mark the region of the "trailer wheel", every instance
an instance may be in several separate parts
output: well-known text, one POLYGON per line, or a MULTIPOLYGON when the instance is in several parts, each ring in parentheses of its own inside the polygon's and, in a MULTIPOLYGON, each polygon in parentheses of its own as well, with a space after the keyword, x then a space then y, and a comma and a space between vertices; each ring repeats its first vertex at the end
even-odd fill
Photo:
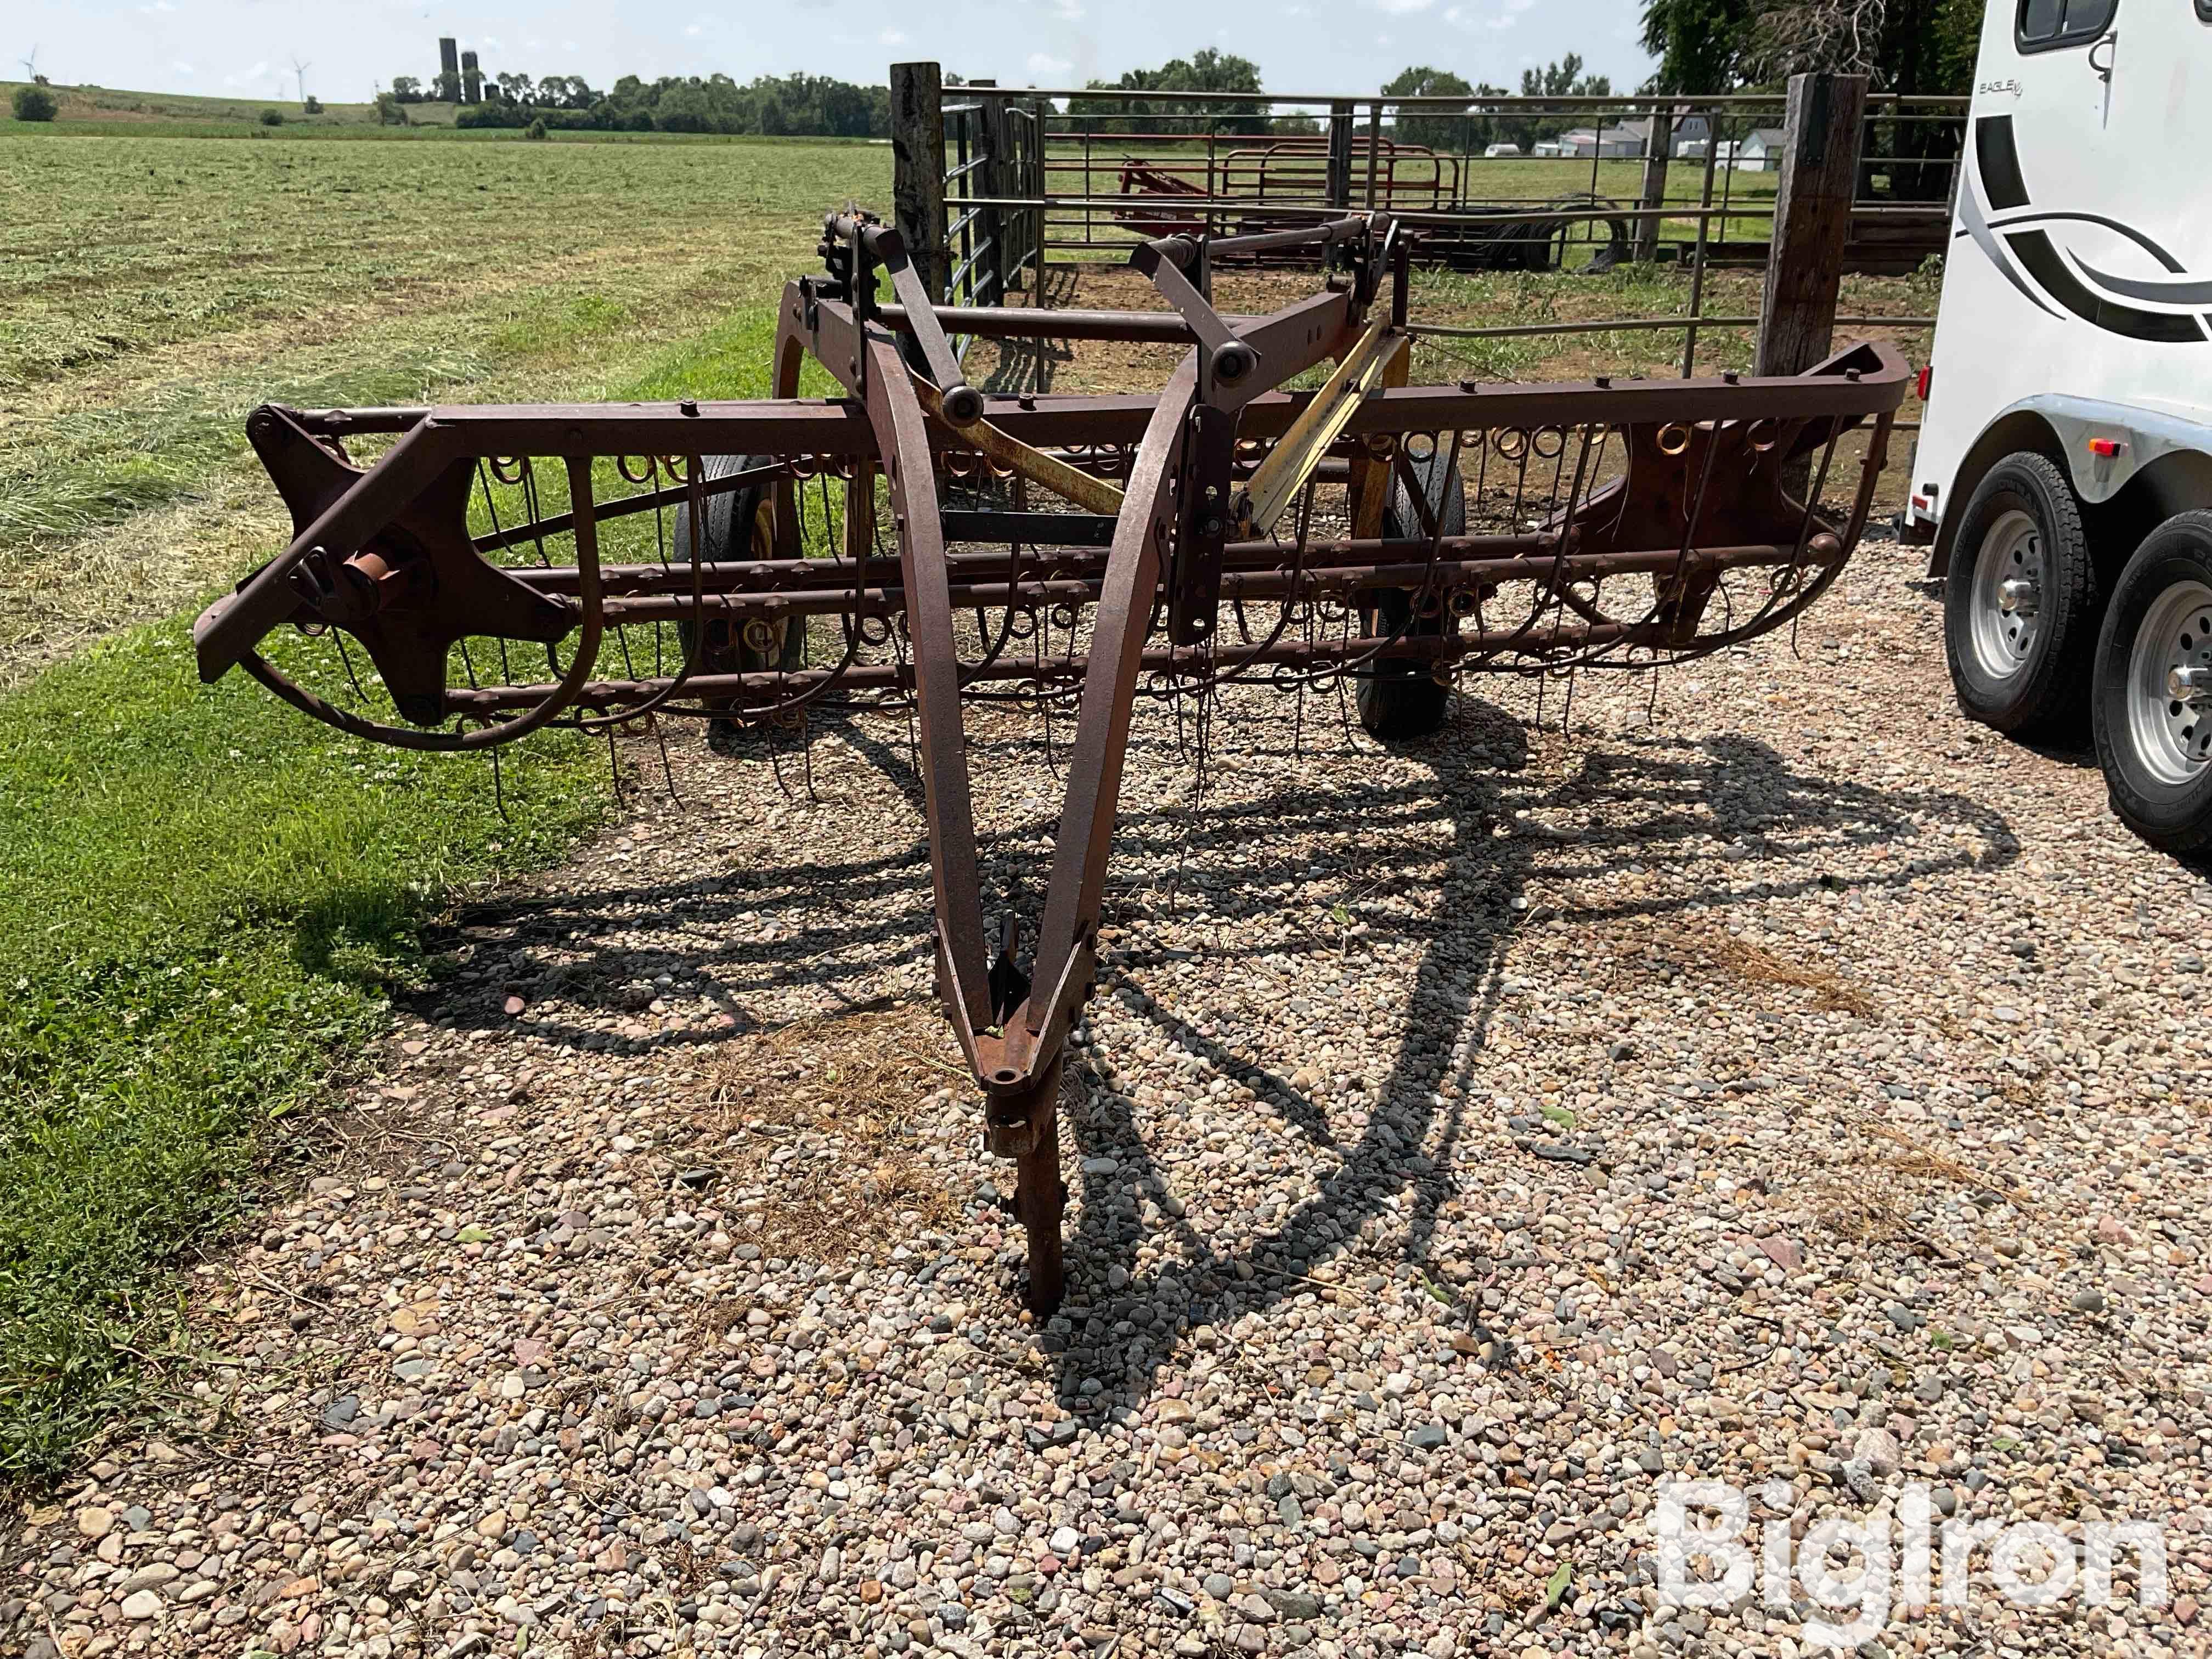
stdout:
POLYGON ((1959 702, 1971 717, 2010 735, 2080 724, 2095 646, 2099 595, 2077 501, 2060 471, 2044 456, 2022 451, 2005 457, 1985 475, 1966 507, 1945 588, 1945 633, 1948 663, 1959 702))
MULTIPOLYGON (((710 618, 702 625, 679 622, 678 633, 687 660, 696 650, 698 676, 794 670, 805 664, 806 620, 801 617, 747 623, 725 616, 710 618), (769 629, 767 639, 746 639, 747 628, 769 629)), ((699 557, 704 562, 767 560, 775 557, 773 489, 765 483, 707 497, 700 535, 699 557)), ((680 570, 691 557, 690 504, 684 501, 677 508, 666 556, 680 570)), ((769 463, 769 458, 712 454, 703 458, 703 475, 708 483, 769 463)), ((710 721, 709 737, 727 736, 731 721, 710 721)), ((735 698, 702 698, 707 707, 735 708, 735 698)))
MULTIPOLYGON (((1358 681, 1358 704, 1362 725, 1371 736, 1388 741, 1428 736, 1442 727, 1449 708, 1449 688, 1436 679, 1429 663, 1401 659, 1385 659, 1372 665, 1358 681)), ((1461 473, 1443 449, 1411 464, 1420 482, 1431 515, 1448 537, 1465 534, 1466 510, 1461 473)), ((1402 629, 1408 637, 1439 636, 1452 624, 1443 613, 1412 617, 1413 596, 1400 590, 1377 590, 1358 612, 1363 633, 1371 637, 1395 635, 1402 629)), ((1395 540, 1423 537, 1422 516, 1401 479, 1394 475, 1383 520, 1383 536, 1395 540)))
POLYGON ((2100 635, 2092 702, 2094 744, 2114 812, 2136 833, 2160 849, 2184 854, 2212 851, 2212 512, 2193 511, 2170 519, 2147 537, 2120 576, 2100 635))

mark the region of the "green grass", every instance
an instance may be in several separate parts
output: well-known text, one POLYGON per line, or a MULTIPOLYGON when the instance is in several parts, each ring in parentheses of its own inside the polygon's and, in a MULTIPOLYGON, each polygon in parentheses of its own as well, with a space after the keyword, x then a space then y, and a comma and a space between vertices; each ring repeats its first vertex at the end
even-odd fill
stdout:
POLYGON ((0 937, 7 942, 0 1033, 0 1477, 34 1482, 59 1474, 75 1447, 141 1399, 133 1352, 168 1331, 165 1263, 254 1202, 259 1130, 318 1098, 333 1058, 382 1026, 389 988, 424 972, 420 930, 459 885, 544 862, 596 820, 605 801, 605 755, 558 738, 505 760, 506 819, 495 809, 481 757, 412 757, 366 747, 289 715, 242 677, 204 690, 195 684, 183 618, 125 634, 52 671, 6 704, 0 722, 0 937))

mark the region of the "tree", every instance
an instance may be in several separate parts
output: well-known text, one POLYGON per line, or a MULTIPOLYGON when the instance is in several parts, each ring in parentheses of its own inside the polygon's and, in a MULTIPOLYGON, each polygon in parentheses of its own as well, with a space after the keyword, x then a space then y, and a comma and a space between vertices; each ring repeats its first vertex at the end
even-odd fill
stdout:
POLYGON ((1069 113, 1085 117, 1093 131, 1157 131, 1165 121, 1168 131, 1200 137, 1206 132, 1262 133, 1269 129, 1263 106, 1254 99, 1262 90, 1257 65, 1247 59, 1207 48, 1186 59, 1176 58, 1157 69, 1126 71, 1116 82, 1090 82, 1091 88, 1102 90, 1224 93, 1248 94, 1218 100, 1070 99, 1069 113))
MULTIPOLYGON (((1472 148, 1474 140, 1473 125, 1467 112, 1467 104, 1453 106, 1423 106, 1400 111, 1394 122, 1393 135, 1401 143, 1421 145, 1442 151, 1472 148)), ((1382 85, 1381 91, 1387 96, 1443 97, 1473 94, 1475 88, 1460 75, 1427 66, 1409 67, 1382 85)))
POLYGON ((1742 61, 1753 18, 1753 0, 1645 0, 1642 42, 1645 49, 1660 61, 1652 91, 1692 94, 1723 94, 1737 88, 1742 82, 1742 61))
POLYGON ((407 76, 393 76, 391 85, 392 96, 398 102, 403 104, 424 102, 422 83, 416 77, 407 76))
MULTIPOLYGON (((1865 74, 1875 89, 1909 97, 1970 92, 1982 12, 1981 0, 1645 0, 1644 45, 1662 60, 1653 90, 1692 94, 1725 93, 1752 86, 1778 90, 1791 74, 1811 70, 1865 74)), ((1948 191, 1950 159, 1958 153, 1960 131, 1948 122, 1878 120, 1869 124, 1865 149, 1875 159, 1863 169, 1860 193, 1908 201, 1941 201, 1948 191)))
POLYGON ((529 104, 532 100, 534 91, 531 77, 525 74, 501 72, 493 77, 504 101, 518 104, 529 104))
POLYGON ((51 122, 56 118, 58 104, 52 93, 42 85, 35 83, 19 87, 13 94, 12 106, 14 118, 18 121, 32 123, 51 122))
POLYGON ((1645 0, 1642 44, 1661 61, 1654 91, 1722 94, 1752 84, 1777 88, 1791 74, 1811 70, 1867 74, 1875 90, 1916 95, 1966 93, 1970 88, 1982 10, 1981 0, 1645 0))
POLYGON ((1522 95, 1529 97, 1609 96, 1613 91, 1608 76, 1581 74, 1583 60, 1577 53, 1569 52, 1566 57, 1540 70, 1531 67, 1522 71, 1522 95))
MULTIPOLYGON (((574 110, 587 110, 600 99, 582 76, 550 76, 540 78, 537 84, 537 101, 546 106, 574 110)), ((526 82, 528 77, 518 77, 526 82)))

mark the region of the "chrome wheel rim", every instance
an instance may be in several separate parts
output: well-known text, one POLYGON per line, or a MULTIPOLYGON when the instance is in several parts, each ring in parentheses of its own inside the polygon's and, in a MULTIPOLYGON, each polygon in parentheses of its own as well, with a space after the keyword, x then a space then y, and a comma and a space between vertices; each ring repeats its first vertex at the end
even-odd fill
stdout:
POLYGON ((2170 586, 2154 601, 2136 631, 2129 661, 2129 733, 2137 760, 2149 775, 2169 787, 2193 783, 2212 761, 2212 585, 2187 580, 2170 586))
POLYGON ((2027 513, 2015 509, 1999 515, 1982 540, 1972 574, 1971 641, 1976 664, 1987 677, 2002 681, 2023 670, 2041 634, 2040 610, 2043 562, 2039 526, 2027 513))

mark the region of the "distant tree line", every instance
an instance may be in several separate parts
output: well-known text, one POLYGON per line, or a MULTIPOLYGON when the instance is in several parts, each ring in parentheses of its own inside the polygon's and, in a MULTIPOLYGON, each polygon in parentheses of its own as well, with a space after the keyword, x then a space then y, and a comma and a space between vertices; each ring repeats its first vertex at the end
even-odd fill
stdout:
MULTIPOLYGON (((1323 125, 1310 113, 1269 114, 1258 68, 1249 59, 1209 49, 1152 69, 1132 70, 1115 82, 1093 80, 1086 84, 1095 91, 1220 94, 1217 100, 1071 97, 1066 112, 1092 132, 1286 135, 1318 134, 1323 125)), ((1417 65, 1406 70, 1380 88, 1386 96, 1467 97, 1471 102, 1461 111, 1444 107, 1407 111, 1396 118, 1391 132, 1399 142, 1455 150, 1504 141, 1524 147, 1583 123, 1577 115, 1546 118, 1492 116, 1481 111, 1479 100, 1510 95, 1507 88, 1471 82, 1454 72, 1417 65)), ((1583 73, 1583 58, 1571 52, 1561 62, 1522 70, 1519 96, 1607 95, 1613 90, 1608 76, 1583 73)))
POLYGON ((1406 109, 1396 113, 1391 131, 1396 141, 1452 152, 1477 152, 1495 143, 1513 143, 1524 151, 1571 128, 1595 125, 1588 114, 1567 110, 1552 114, 1486 112, 1480 100, 1508 97, 1610 96, 1613 90, 1609 76, 1583 73, 1581 56, 1571 52, 1564 58, 1540 68, 1523 69, 1517 94, 1486 82, 1473 84, 1454 72, 1425 66, 1409 67, 1381 88, 1385 96, 1465 97, 1471 101, 1458 107, 1438 106, 1406 109))
MULTIPOLYGON (((548 129, 870 137, 888 137, 890 124, 888 88, 860 86, 823 76, 760 76, 743 85, 725 75, 661 77, 651 82, 627 75, 602 94, 580 76, 500 73, 484 81, 483 103, 462 106, 454 118, 458 127, 527 129, 538 122, 548 129)), ((413 76, 398 76, 378 102, 386 121, 405 122, 407 104, 427 101, 422 82, 413 76)))

